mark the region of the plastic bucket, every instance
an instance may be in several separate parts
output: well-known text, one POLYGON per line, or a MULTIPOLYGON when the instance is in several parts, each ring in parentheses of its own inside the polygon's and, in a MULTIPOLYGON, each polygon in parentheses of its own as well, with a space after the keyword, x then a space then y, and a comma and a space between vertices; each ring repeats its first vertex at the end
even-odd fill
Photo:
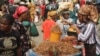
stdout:
POLYGON ((50 40, 49 38, 50 42, 58 42, 60 39, 61 35, 62 34, 58 33, 51 32, 50 36, 50 40))

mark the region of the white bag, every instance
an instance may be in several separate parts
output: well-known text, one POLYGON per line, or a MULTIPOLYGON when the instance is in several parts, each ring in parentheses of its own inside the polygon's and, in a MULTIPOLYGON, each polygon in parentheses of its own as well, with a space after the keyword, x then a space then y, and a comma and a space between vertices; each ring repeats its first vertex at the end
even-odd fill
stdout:
POLYGON ((33 51, 31 48, 30 51, 29 49, 26 53, 26 56, 37 56, 33 51))

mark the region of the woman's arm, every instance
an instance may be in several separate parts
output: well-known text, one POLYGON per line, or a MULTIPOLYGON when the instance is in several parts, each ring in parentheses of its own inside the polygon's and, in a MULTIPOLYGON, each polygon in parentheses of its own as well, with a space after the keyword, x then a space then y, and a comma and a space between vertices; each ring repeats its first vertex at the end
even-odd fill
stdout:
POLYGON ((94 25, 92 24, 88 24, 88 25, 84 33, 84 34, 80 32, 80 31, 75 25, 74 28, 78 34, 78 40, 85 41, 90 37, 92 32, 93 32, 94 25))
POLYGON ((83 33, 79 33, 78 36, 78 40, 86 41, 91 35, 93 31, 94 26, 92 25, 94 24, 88 24, 88 25, 84 33, 83 35, 83 33))

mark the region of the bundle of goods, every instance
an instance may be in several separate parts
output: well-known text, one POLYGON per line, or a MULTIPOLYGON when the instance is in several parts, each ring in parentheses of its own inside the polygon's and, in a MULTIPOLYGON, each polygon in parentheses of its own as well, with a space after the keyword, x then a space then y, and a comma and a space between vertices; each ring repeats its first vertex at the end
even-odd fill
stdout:
POLYGON ((57 25, 56 25, 52 27, 50 34, 50 41, 53 42, 58 42, 60 40, 61 34, 61 30, 59 26, 57 25))
POLYGON ((73 5, 75 5, 71 2, 59 2, 58 5, 59 3, 59 7, 57 11, 59 12, 63 10, 63 9, 67 9, 71 11, 73 11, 73 5))

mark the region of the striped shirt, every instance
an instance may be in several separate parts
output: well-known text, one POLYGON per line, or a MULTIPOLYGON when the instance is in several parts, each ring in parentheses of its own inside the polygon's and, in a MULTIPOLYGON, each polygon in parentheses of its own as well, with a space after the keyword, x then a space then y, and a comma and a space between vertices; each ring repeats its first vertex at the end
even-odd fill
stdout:
POLYGON ((95 24, 91 22, 87 24, 86 24, 84 28, 83 26, 84 31, 83 29, 82 33, 79 33, 78 38, 78 40, 80 40, 84 42, 85 43, 90 44, 94 44, 96 42, 94 38, 95 34, 94 35, 95 24))
POLYGON ((100 55, 100 40, 96 34, 96 29, 95 24, 91 22, 91 23, 86 24, 84 28, 83 26, 82 34, 81 32, 78 36, 78 40, 80 40, 88 44, 92 44, 96 43, 96 54, 99 55, 100 55), (84 32, 84 33, 83 34, 83 32, 84 32))

